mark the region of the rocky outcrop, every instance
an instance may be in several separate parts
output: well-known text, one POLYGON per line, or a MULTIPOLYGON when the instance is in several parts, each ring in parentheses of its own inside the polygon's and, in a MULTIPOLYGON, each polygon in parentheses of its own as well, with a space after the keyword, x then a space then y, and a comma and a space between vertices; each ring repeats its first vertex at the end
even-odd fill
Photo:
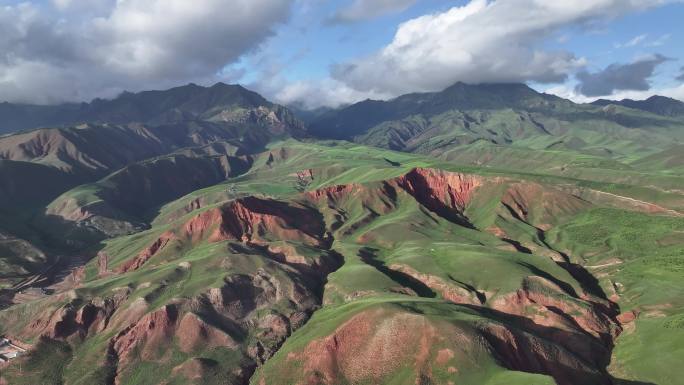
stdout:
POLYGON ((394 181, 397 185, 413 196, 417 201, 430 210, 445 218, 464 225, 468 224, 464 212, 475 191, 484 184, 485 179, 479 176, 451 172, 435 169, 416 168, 405 175, 398 178, 394 181))
POLYGON ((97 255, 97 260, 98 276, 104 276, 108 274, 109 272, 109 260, 110 258, 108 254, 104 252, 100 251, 97 255))
POLYGON ((536 309, 537 314, 530 317, 536 324, 577 330, 587 334, 601 341, 609 342, 620 333, 616 320, 617 312, 604 301, 596 298, 584 299, 571 296, 566 293, 556 284, 541 277, 532 276, 525 279, 520 289, 495 299, 488 305, 494 309, 510 314, 524 316, 532 308, 536 309))
MULTIPOLYGON (((34 319, 20 334, 21 338, 28 340, 40 337, 80 344, 84 339, 103 333, 115 333, 101 357, 113 371, 112 380, 117 385, 139 361, 164 361, 173 349, 177 348, 191 357, 209 349, 228 349, 244 356, 241 367, 230 370, 240 384, 245 382, 258 363, 262 363, 272 356, 291 333, 302 326, 322 301, 318 289, 325 278, 324 272, 317 276, 309 275, 304 279, 297 270, 274 270, 273 265, 270 270, 258 269, 252 274, 233 274, 226 276, 222 286, 209 289, 193 298, 171 300, 161 307, 150 311, 150 304, 143 297, 130 302, 130 289, 117 289, 112 297, 96 298, 85 301, 73 292, 68 296, 55 297, 56 302, 48 301, 49 306, 33 315, 34 319), (63 300, 69 300, 65 305, 61 305, 63 300)), ((184 269, 193 269, 192 265, 186 264, 184 269)))
MULTIPOLYGON (((491 355, 502 366, 510 370, 549 375, 559 384, 612 384, 605 370, 606 362, 588 359, 575 351, 584 347, 564 340, 560 336, 571 337, 575 333, 539 325, 476 306, 456 307, 445 313, 413 311, 414 305, 406 302, 405 306, 380 305, 363 310, 340 325, 326 336, 314 339, 304 346, 276 359, 278 364, 270 363, 268 370, 258 372, 252 382, 258 384, 269 384, 296 379, 301 384, 384 383, 396 378, 405 379, 407 374, 415 376, 415 383, 440 383, 436 373, 449 373, 454 382, 458 384, 458 373, 480 369, 472 366, 472 357, 481 354, 491 355), (456 317, 454 321, 448 313, 457 314, 463 310, 470 315, 465 318, 456 317), (478 318, 468 318, 476 314, 478 318)), ((599 351, 603 360, 611 356, 599 351)))
POLYGON ((139 269, 141 267, 155 255, 167 246, 172 241, 176 239, 176 235, 170 232, 165 232, 151 245, 144 250, 134 258, 126 262, 116 270, 120 273, 125 273, 139 269))
POLYGON ((484 178, 479 176, 450 172, 436 169, 416 168, 405 175, 397 179, 397 184, 421 201, 432 207, 444 206, 463 211, 466 207, 473 195, 474 191, 484 183, 484 178))
POLYGON ((54 339, 67 339, 76 338, 82 340, 104 330, 109 326, 110 320, 128 298, 129 292, 124 290, 116 293, 110 297, 104 298, 94 298, 84 303, 77 297, 73 291, 50 298, 52 301, 34 315, 32 321, 19 333, 20 337, 30 340, 39 337, 46 337, 54 339), (60 304, 66 300, 66 304, 60 304))
POLYGON ((230 203, 220 208, 209 210, 199 214, 183 226, 183 235, 194 240, 206 238, 211 242, 218 242, 226 240, 234 240, 246 242, 255 242, 269 236, 276 240, 299 241, 309 244, 320 246, 324 245, 324 226, 321 216, 314 210, 302 206, 290 205, 278 201, 262 199, 254 197, 247 197, 230 203))
POLYGON ((197 215, 175 230, 165 232, 147 248, 134 258, 126 262, 117 270, 121 273, 137 270, 172 241, 195 243, 204 240, 211 242, 219 242, 229 240, 258 244, 265 244, 271 240, 300 242, 309 245, 325 249, 329 247, 331 240, 326 233, 323 218, 316 210, 297 204, 288 204, 279 201, 252 197, 246 197, 231 202, 221 207, 207 210, 197 215))
POLYGON ((588 363, 564 346, 545 339, 543 335, 537 335, 501 324, 489 324, 482 329, 484 339, 490 344, 501 364, 507 368, 512 370, 551 375, 559 385, 591 384, 612 384, 610 377, 603 371, 601 366, 593 362, 588 363))
POLYGON ((513 216, 530 224, 544 231, 548 230, 561 219, 587 209, 591 207, 591 203, 578 197, 550 187, 530 182, 523 183, 514 183, 509 186, 504 193, 501 199, 501 203, 513 216))
POLYGON ((347 184, 343 185, 338 185, 326 187, 305 193, 306 198, 312 201, 319 201, 325 198, 332 205, 340 200, 348 197, 352 195, 357 191, 364 187, 360 185, 352 184, 347 184))
MULTIPOLYGON (((382 383, 382 379, 388 374, 407 366, 415 369, 419 373, 427 366, 432 344, 437 343, 439 331, 424 318, 418 315, 407 313, 393 314, 384 310, 362 312, 340 326, 330 335, 313 341, 300 352, 293 352, 288 355, 286 361, 291 365, 302 368, 302 373, 297 375, 307 384, 335 384, 347 381, 351 383, 382 383)), ((274 383, 272 379, 262 377, 259 383, 266 384, 274 383)))
MULTIPOLYGON (((178 321, 178 308, 174 305, 167 305, 162 308, 146 315, 138 321, 121 331, 110 341, 108 353, 111 360, 117 361, 110 363, 118 366, 116 367, 124 367, 129 364, 135 348, 140 356, 142 360, 149 360, 156 357, 159 347, 167 345, 171 340, 175 333, 176 325, 178 321)), ((120 384, 120 379, 117 375, 115 384, 120 384)))

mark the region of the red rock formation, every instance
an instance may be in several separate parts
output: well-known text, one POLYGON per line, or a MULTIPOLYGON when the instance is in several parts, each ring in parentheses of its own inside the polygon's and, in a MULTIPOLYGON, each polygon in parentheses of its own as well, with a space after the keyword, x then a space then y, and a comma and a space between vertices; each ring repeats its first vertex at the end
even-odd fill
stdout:
POLYGON ((55 304, 61 304, 64 299, 73 299, 64 305, 57 307, 48 306, 42 311, 34 315, 32 320, 20 334, 23 338, 32 339, 43 336, 55 339, 65 339, 75 336, 84 338, 93 333, 102 331, 107 327, 111 317, 128 298, 128 292, 124 292, 105 299, 93 299, 82 305, 76 306, 79 302, 68 296, 58 295, 54 298, 55 304))
POLYGON ((102 277, 103 276, 107 275, 109 273, 109 269, 108 265, 109 261, 109 257, 107 253, 100 251, 102 252, 98 252, 97 256, 98 276, 102 277))
POLYGON ((196 315, 192 313, 186 313, 181 320, 177 330, 175 334, 181 351, 188 353, 200 348, 226 347, 235 348, 239 345, 227 334, 221 330, 205 322, 196 315))
POLYGON ((353 184, 347 184, 343 185, 339 185, 331 186, 304 193, 306 198, 312 201, 318 201, 326 197, 330 202, 336 202, 342 198, 348 197, 352 195, 357 191, 363 188, 361 185, 353 184))
POLYGON ((325 229, 322 217, 316 210, 272 200, 265 200, 253 197, 249 197, 232 202, 222 209, 222 221, 217 233, 210 237, 210 241, 219 241, 229 239, 233 239, 245 241, 252 241, 260 239, 263 235, 270 234, 275 240, 300 241, 311 245, 322 246, 325 229))
POLYGON ((311 245, 322 246, 326 241, 324 237, 324 221, 316 211, 302 206, 286 204, 278 201, 251 197, 247 197, 231 202, 224 206, 202 212, 183 225, 181 232, 183 237, 195 241, 207 239, 211 242, 218 242, 226 240, 235 240, 245 242, 255 242, 268 235, 274 239, 289 241, 300 241, 311 245))
POLYGON ((564 327, 568 320, 572 320, 571 327, 598 338, 604 338, 608 340, 619 333, 619 329, 612 317, 611 312, 606 312, 602 302, 594 302, 570 297, 566 294, 556 285, 541 277, 528 277, 523 283, 523 287, 515 292, 498 298, 488 304, 492 308, 506 313, 524 316, 531 307, 541 310, 540 314, 531 318, 535 323, 542 325, 564 327), (533 282, 537 286, 547 288, 543 290, 531 289, 533 282), (554 293, 550 295, 546 293, 554 293))
POLYGON ((139 269, 141 267, 150 259, 161 250, 166 247, 168 243, 177 237, 171 232, 165 232, 151 245, 134 258, 126 262, 116 270, 120 273, 125 273, 139 269))
POLYGON ((624 312, 617 316, 617 320, 622 324, 628 324, 634 322, 638 317, 640 313, 640 311, 635 309, 630 311, 624 312))
MULTIPOLYGON (((110 350, 116 354, 118 364, 119 368, 125 367, 129 362, 134 349, 138 346, 141 359, 149 360, 154 358, 158 350, 159 346, 169 343, 174 335, 176 325, 178 321, 178 311, 175 305, 167 305, 162 308, 146 315, 141 319, 120 332, 119 334, 110 341, 110 350)), ((119 378, 117 377, 116 385, 119 383, 119 378)))
POLYGON ((301 354, 294 353, 288 356, 288 361, 303 361, 303 377, 307 384, 336 384, 345 379, 352 383, 371 382, 380 384, 383 377, 399 369, 408 363, 416 368, 419 374, 429 358, 432 344, 437 340, 438 331, 422 316, 405 313, 393 313, 381 310, 363 312, 355 316, 336 329, 334 333, 322 339, 312 341, 301 354))
POLYGON ((419 201, 432 210, 440 210, 444 207, 463 212, 473 195, 474 191, 484 183, 484 178, 479 176, 450 172, 434 169, 416 168, 405 175, 396 179, 396 183, 419 201))
POLYGON ((182 227, 183 236, 192 240, 194 242, 214 235, 210 235, 222 224, 222 212, 220 208, 215 208, 202 212, 194 217, 182 227))

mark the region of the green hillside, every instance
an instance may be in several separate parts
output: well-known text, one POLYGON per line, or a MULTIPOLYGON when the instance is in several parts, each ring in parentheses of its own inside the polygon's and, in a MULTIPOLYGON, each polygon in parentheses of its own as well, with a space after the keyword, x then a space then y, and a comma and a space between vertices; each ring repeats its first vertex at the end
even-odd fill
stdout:
MULTIPOLYGON (((580 198, 565 191, 565 185, 577 180, 475 166, 457 167, 441 160, 337 142, 319 144, 288 141, 274 144, 256 157, 246 172, 168 203, 159 203, 157 214, 147 219, 150 229, 97 242, 88 248, 92 258, 74 284, 55 286, 60 293, 27 300, 0 312, 0 332, 36 345, 36 352, 22 359, 32 375, 21 375, 14 364, 2 373, 9 383, 98 383, 117 378, 120 383, 155 384, 165 378, 171 383, 223 383, 230 381, 260 383, 297 383, 306 378, 326 383, 355 383, 361 381, 409 384, 423 377, 435 383, 454 381, 469 383, 609 383, 618 379, 665 383, 674 376, 646 363, 654 349, 678 346, 671 338, 657 339, 652 333, 684 316, 677 262, 683 246, 677 235, 684 230, 684 219, 653 200, 650 206, 625 206, 617 193, 631 194, 630 187, 594 182, 587 190, 610 191, 616 197, 580 198), (59 348, 65 363, 58 371, 41 355, 59 348), (649 249, 662 244, 657 258, 649 249), (637 343, 649 337, 649 346, 637 343)), ((114 174, 95 185, 114 189, 120 181, 114 174)))
POLYGON ((300 121, 257 95, 237 87, 184 87, 161 92, 126 94, 112 101, 95 101, 87 108, 110 121, 28 131, 0 138, 0 335, 28 350, 25 354, 0 365, 0 385, 155 384, 471 384, 648 385, 684 384, 684 373, 677 364, 684 345, 684 177, 678 158, 684 123, 678 117, 621 106, 579 105, 517 85, 456 85, 440 93, 406 95, 389 102, 368 101, 340 110, 322 112, 304 136, 300 121), (144 123, 116 122, 117 117, 142 118, 144 123), (167 112, 180 119, 166 122, 167 112))

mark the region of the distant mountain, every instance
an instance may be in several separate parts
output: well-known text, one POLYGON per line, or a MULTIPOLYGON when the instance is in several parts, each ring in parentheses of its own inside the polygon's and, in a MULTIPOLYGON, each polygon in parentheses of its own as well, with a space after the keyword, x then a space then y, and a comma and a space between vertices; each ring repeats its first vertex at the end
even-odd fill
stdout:
POLYGON ((371 128, 385 121, 394 121, 417 115, 435 116, 451 110, 500 109, 508 108, 529 109, 545 109, 554 108, 558 105, 564 105, 572 103, 552 95, 541 94, 523 84, 493 84, 471 85, 459 82, 440 92, 406 94, 390 101, 366 100, 340 109, 327 112, 311 123, 310 132, 316 135, 338 139, 349 139, 357 135, 365 133, 371 128))
POLYGON ((265 145, 273 140, 305 136, 305 125, 285 107, 271 103, 261 96, 240 86, 219 83, 211 87, 203 87, 192 84, 163 91, 148 91, 137 93, 125 93, 112 100, 97 99, 90 103, 49 106, 16 105, 5 103, 0 106, 0 131, 25 130, 0 137, 0 199, 0 208, 16 209, 52 199, 69 188, 81 183, 92 182, 116 170, 144 160, 169 154, 181 150, 217 144, 221 151, 199 157, 240 156, 262 151, 265 145), (17 178, 17 174, 28 169, 35 175, 46 175, 46 178, 17 178), (40 187, 40 182, 51 180, 48 185, 40 187), (30 129, 37 126, 46 126, 46 128, 30 129))
POLYGON ((195 120, 223 123, 241 123, 251 120, 270 120, 272 124, 277 121, 282 123, 280 129, 295 129, 301 133, 303 126, 288 109, 268 101, 260 95, 241 86, 218 83, 208 88, 192 84, 161 91, 147 91, 136 93, 125 92, 113 100, 96 99, 89 103, 42 106, 4 103, 0 104, 0 133, 5 133, 34 128, 71 126, 83 123, 112 124, 143 123, 149 125, 171 124, 195 120))
POLYGON ((684 141, 684 121, 676 117, 674 113, 658 115, 623 107, 580 104, 552 95, 540 93, 523 84, 489 84, 473 85, 458 83, 440 92, 407 94, 388 101, 366 100, 344 108, 327 112, 310 123, 309 132, 319 137, 350 140, 360 143, 403 151, 436 154, 441 154, 462 146, 480 142, 503 146, 531 146, 535 149, 551 149, 566 148, 591 154, 608 154, 612 157, 628 156, 645 149, 664 149, 674 141, 684 141))
POLYGON ((311 131, 288 110, 238 86, 220 84, 207 88, 190 85, 169 90, 124 94, 113 100, 53 107, 3 105, 15 114, 5 122, 28 125, 41 120, 48 126, 0 136, 0 337, 12 341, 0 343, 0 385, 157 384, 531 384, 670 384, 683 377, 676 364, 684 311, 682 276, 684 269, 684 120, 617 105, 578 104, 516 84, 470 85, 459 83, 441 92, 409 94, 389 101, 366 101, 337 110, 312 112, 311 131), (321 138, 341 138, 356 142, 314 140, 312 133, 321 138))
POLYGON ((645 111, 660 115, 672 117, 684 117, 684 102, 672 98, 656 95, 644 100, 640 100, 624 99, 619 101, 602 99, 597 100, 592 103, 594 105, 601 106, 618 105, 626 107, 645 111))

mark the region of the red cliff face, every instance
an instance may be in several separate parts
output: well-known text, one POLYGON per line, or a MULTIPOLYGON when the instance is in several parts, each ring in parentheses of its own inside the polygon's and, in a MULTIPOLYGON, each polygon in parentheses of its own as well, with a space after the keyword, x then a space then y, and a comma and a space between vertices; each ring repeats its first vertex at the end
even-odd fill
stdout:
MULTIPOLYGON (((176 237, 196 242, 205 239, 211 242, 234 240, 243 242, 264 243, 270 239, 282 241, 295 241, 314 246, 323 247, 329 242, 325 234, 325 224, 322 215, 314 209, 301 205, 254 197, 246 197, 231 202, 221 207, 207 210, 197 215, 182 226, 178 231, 165 233, 138 256, 121 267, 118 272, 126 272, 138 269, 176 237)), ((481 177, 430 169, 417 168, 403 176, 384 184, 377 192, 383 199, 371 199, 366 195, 375 194, 363 186, 353 184, 333 186, 305 193, 305 197, 308 201, 315 202, 326 200, 328 205, 336 205, 340 200, 353 198, 369 201, 368 206, 382 212, 389 211, 396 188, 401 188, 413 196, 426 207, 450 219, 462 221, 464 211, 474 192, 485 181, 481 177)))
POLYGON ((317 190, 311 191, 305 193, 305 197, 309 200, 313 201, 317 201, 325 199, 333 203, 350 196, 355 194, 355 192, 363 188, 361 185, 351 184, 347 184, 343 185, 338 185, 326 187, 317 190))
POLYGON ((440 209, 445 207, 463 212, 467 206, 475 190, 484 183, 484 178, 477 176, 432 169, 416 168, 405 175, 397 179, 396 183, 414 197, 430 209, 440 209))
MULTIPOLYGON (((567 385, 585 383, 611 383, 602 369, 607 364, 605 351, 591 352, 602 347, 580 331, 567 331, 560 328, 547 327, 519 319, 512 325, 494 320, 482 321, 469 325, 390 308, 375 308, 362 311, 337 327, 331 334, 313 340, 300 350, 289 352, 280 371, 261 372, 254 380, 260 384, 275 384, 297 379, 297 383, 309 385, 347 383, 383 383, 407 368, 414 374, 416 383, 440 383, 433 375, 437 370, 455 373, 468 369, 470 356, 481 350, 493 355, 503 367, 512 370, 551 375, 559 385, 567 385)), ((474 311, 491 314, 490 310, 469 306, 474 311)), ((511 320, 513 316, 501 313, 501 318, 511 320)))
MULTIPOLYGON (((134 359, 133 352, 137 346, 141 358, 145 360, 156 358, 156 353, 160 347, 168 343, 174 335, 176 325, 178 321, 178 308, 174 305, 168 305, 156 311, 146 315, 138 321, 118 333, 110 342, 109 351, 109 355, 113 358, 115 357, 118 367, 118 371, 125 367, 134 359)), ((120 384, 120 378, 117 374, 115 384, 120 384)))
POLYGON ((191 298, 175 299, 161 308, 150 312, 150 305, 141 297, 130 303, 131 290, 119 290, 110 297, 93 299, 83 303, 75 297, 54 297, 58 301, 35 315, 35 319, 17 336, 24 340, 31 340, 40 337, 78 343, 84 339, 102 333, 113 335, 107 346, 107 351, 98 352, 111 368, 116 368, 114 384, 119 384, 139 361, 165 360, 175 347, 191 356, 212 348, 227 348, 244 355, 244 366, 235 369, 241 373, 239 377, 246 381, 256 363, 262 363, 271 356, 292 332, 303 325, 310 315, 320 304, 320 299, 309 285, 317 289, 325 275, 320 276, 318 282, 310 282, 314 277, 300 278, 288 278, 277 272, 260 268, 253 274, 233 274, 225 277, 222 286, 209 289, 191 298), (249 343, 234 339, 233 335, 247 335, 251 335, 249 343), (212 318, 205 318, 199 314, 210 314, 212 318), (224 320, 217 323, 208 321, 218 319, 224 320), (63 300, 71 300, 64 306, 63 300))
POLYGON ((211 242, 218 242, 226 240, 234 240, 246 242, 260 241, 263 237, 271 237, 278 240, 290 240, 299 241, 313 245, 320 245, 323 240, 324 232, 323 220, 316 211, 302 206, 292 205, 277 201, 250 197, 246 197, 232 202, 222 207, 206 211, 196 216, 185 224, 182 229, 182 236, 195 241, 206 238, 211 242))
POLYGON ((434 169, 416 168, 405 175, 395 179, 394 183, 411 195, 420 203, 430 210, 447 219, 461 223, 465 225, 467 221, 464 216, 464 212, 474 193, 485 181, 483 177, 434 169))
POLYGON ((134 258, 124 263, 118 270, 119 273, 124 273, 137 270, 141 267, 150 259, 160 251, 167 246, 167 244, 177 238, 172 232, 164 232, 154 243, 144 250, 134 258))
MULTIPOLYGON (((331 335, 311 342, 301 353, 290 353, 287 358, 288 362, 302 368, 301 377, 304 384, 334 384, 343 382, 358 383, 382 383, 383 377, 406 366, 412 367, 418 373, 428 373, 430 364, 431 348, 439 339, 438 330, 423 317, 406 313, 393 314, 384 310, 364 311, 353 317, 335 330, 331 335)), ((262 383, 276 383, 273 379, 266 381, 262 378, 262 383)))
POLYGON ((248 197, 230 203, 222 208, 221 220, 217 230, 209 239, 212 243, 224 240, 257 241, 267 238, 289 241, 298 241, 309 245, 322 246, 324 242, 325 225, 322 216, 315 210, 300 205, 288 204, 279 201, 262 199, 253 197, 248 197))
POLYGON ((247 197, 229 203, 221 207, 208 210, 196 215, 178 229, 165 232, 147 248, 117 269, 118 273, 124 273, 137 270, 172 242, 190 242, 194 243, 204 240, 211 242, 219 242, 229 240, 258 244, 265 243, 271 240, 301 242, 308 245, 326 248, 329 242, 325 232, 325 225, 322 217, 316 210, 296 204, 289 204, 274 200, 247 197))
POLYGON ((101 331, 107 327, 112 315, 127 298, 127 293, 118 293, 109 298, 103 299, 93 299, 84 304, 66 295, 59 295, 54 299, 59 307, 55 307, 49 304, 40 312, 34 315, 32 321, 18 334, 22 339, 34 339, 41 336, 57 339, 71 338, 75 336, 82 339, 101 331), (64 305, 60 301, 72 299, 64 305))

